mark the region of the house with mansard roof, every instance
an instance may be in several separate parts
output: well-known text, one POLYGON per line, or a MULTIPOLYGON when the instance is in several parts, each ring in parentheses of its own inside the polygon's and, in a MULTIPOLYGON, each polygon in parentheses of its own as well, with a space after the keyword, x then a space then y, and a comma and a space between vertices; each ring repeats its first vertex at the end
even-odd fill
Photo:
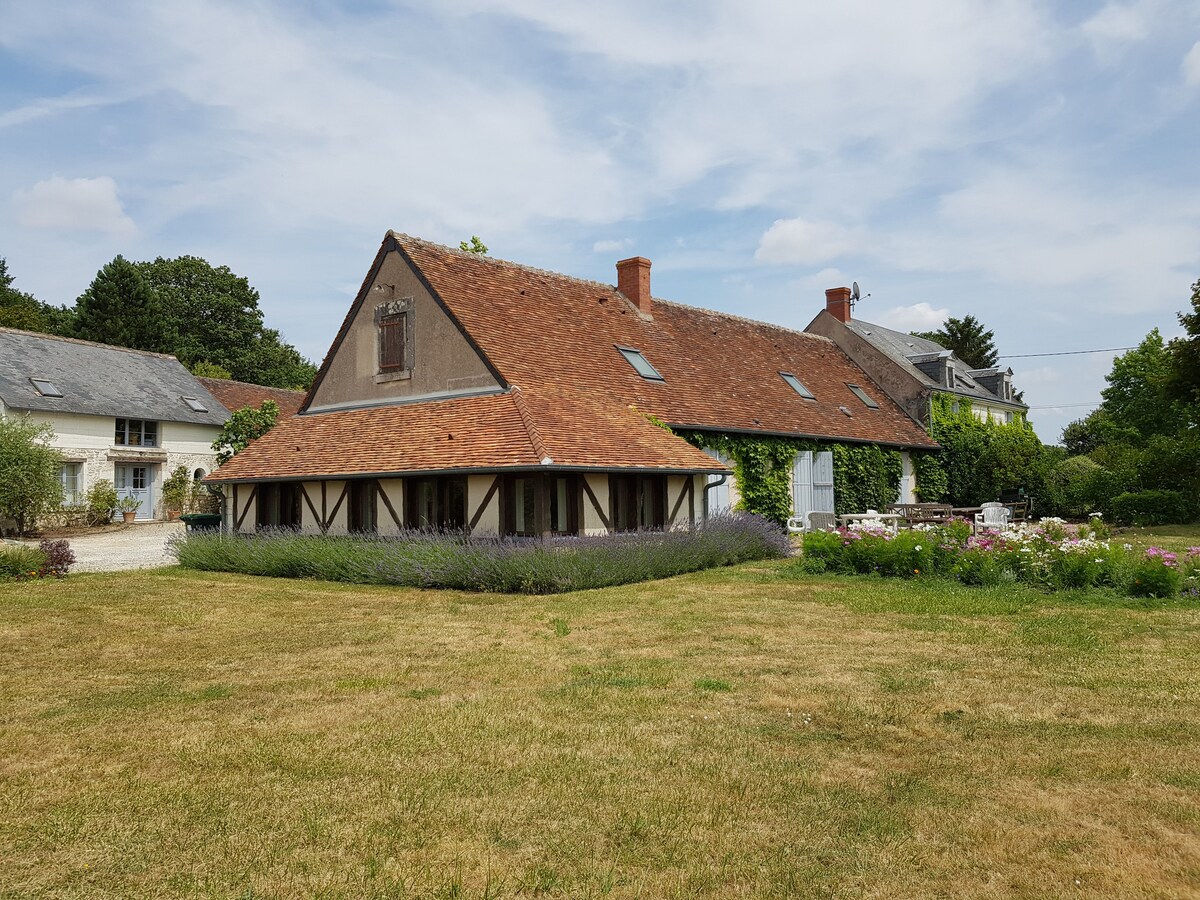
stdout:
POLYGON ((56 434, 52 443, 65 457, 60 474, 66 503, 81 503, 90 488, 103 479, 114 483, 120 496, 138 499, 137 519, 148 520, 165 516, 160 492, 163 481, 177 466, 184 466, 196 478, 202 478, 216 467, 216 455, 211 446, 228 416, 227 408, 173 356, 0 327, 0 415, 25 417, 51 426, 56 434))
MULTIPOLYGON (((727 464, 672 432, 789 436, 821 443, 877 444, 905 452, 937 449, 930 436, 833 342, 824 337, 654 298, 650 289, 650 261, 639 257, 617 263, 617 286, 598 283, 465 252, 388 232, 298 414, 281 423, 208 478, 225 489, 227 526, 237 531, 284 526, 306 530, 395 532, 408 527, 451 527, 492 534, 574 534, 686 526, 737 500, 727 464)), ((828 451, 808 451, 796 457, 796 513, 816 505, 833 510, 832 466, 828 451)))
POLYGON ((1012 383, 1013 371, 1007 367, 972 369, 952 351, 933 341, 853 318, 851 288, 841 287, 826 290, 826 308, 818 313, 805 330, 829 339, 870 375, 893 400, 927 428, 930 424, 932 396, 945 393, 955 403, 969 404, 974 414, 985 421, 1010 422, 1027 415, 1028 407, 1019 400, 1012 383))

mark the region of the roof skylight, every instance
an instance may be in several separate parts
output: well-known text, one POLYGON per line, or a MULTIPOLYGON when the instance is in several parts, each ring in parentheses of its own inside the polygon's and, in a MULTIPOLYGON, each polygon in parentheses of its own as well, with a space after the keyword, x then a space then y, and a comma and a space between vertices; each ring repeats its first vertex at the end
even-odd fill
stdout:
POLYGON ((29 378, 31 383, 41 396, 49 398, 62 398, 64 395, 51 381, 43 379, 29 378))
POLYGON ((181 397, 185 403, 193 412, 204 413, 208 412, 208 408, 199 400, 197 398, 189 397, 181 397))
POLYGON ((783 380, 791 387, 802 397, 807 400, 816 400, 815 396, 811 392, 794 374, 780 371, 779 373, 783 380))
POLYGON ((665 381, 663 377, 638 349, 619 346, 615 346, 639 375, 648 380, 665 381))
POLYGON ((868 408, 879 409, 879 404, 867 394, 860 386, 853 384, 847 384, 847 386, 868 408))

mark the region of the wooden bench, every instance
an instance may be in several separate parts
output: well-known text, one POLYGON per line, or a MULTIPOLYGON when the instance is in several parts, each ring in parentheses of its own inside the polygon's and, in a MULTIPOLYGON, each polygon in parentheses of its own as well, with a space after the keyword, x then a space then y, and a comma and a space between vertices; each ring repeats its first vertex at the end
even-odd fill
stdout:
POLYGON ((915 503, 913 504, 893 504, 889 506, 888 511, 902 516, 910 527, 915 524, 939 524, 951 521, 953 517, 952 508, 949 504, 929 503, 915 503))

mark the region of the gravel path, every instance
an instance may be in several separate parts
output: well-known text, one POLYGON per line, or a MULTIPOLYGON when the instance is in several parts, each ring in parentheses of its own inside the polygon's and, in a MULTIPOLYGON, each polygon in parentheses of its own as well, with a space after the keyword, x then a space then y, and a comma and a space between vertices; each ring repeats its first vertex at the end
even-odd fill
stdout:
POLYGON ((117 531, 93 535, 79 535, 67 539, 76 555, 76 564, 71 571, 117 571, 173 565, 176 561, 167 551, 166 543, 170 536, 184 533, 185 527, 181 522, 171 522, 129 526, 117 531))

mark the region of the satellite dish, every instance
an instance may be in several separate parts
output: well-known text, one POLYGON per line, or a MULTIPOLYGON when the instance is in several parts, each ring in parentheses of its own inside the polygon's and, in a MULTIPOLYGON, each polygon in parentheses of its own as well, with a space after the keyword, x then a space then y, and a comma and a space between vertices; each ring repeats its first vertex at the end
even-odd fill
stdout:
POLYGON ((852 282, 851 295, 851 302, 857 302, 860 298, 860 292, 859 287, 857 281, 852 282))

